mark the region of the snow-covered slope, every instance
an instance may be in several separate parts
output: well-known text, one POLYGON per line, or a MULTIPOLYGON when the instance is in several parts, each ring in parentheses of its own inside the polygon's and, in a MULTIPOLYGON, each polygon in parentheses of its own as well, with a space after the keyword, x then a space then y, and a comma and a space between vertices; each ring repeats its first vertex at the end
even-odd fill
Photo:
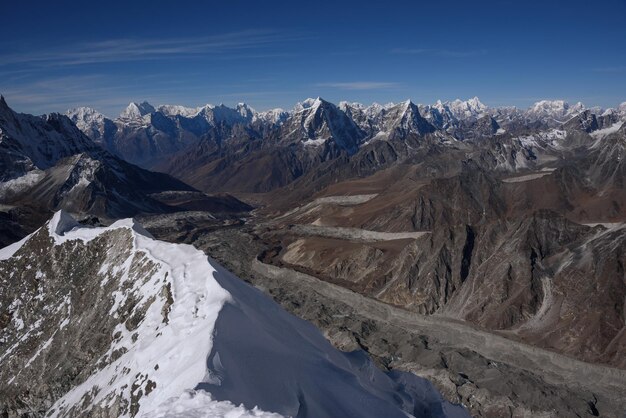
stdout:
POLYGON ((316 417, 323 416, 396 417, 417 416, 467 416, 464 409, 446 403, 427 381, 405 373, 382 373, 363 352, 342 353, 334 349, 312 325, 294 317, 264 296, 223 269, 193 247, 157 241, 133 220, 120 220, 109 227, 91 228, 81 226, 65 212, 57 212, 47 225, 20 242, 0 251, 0 308, 10 313, 9 321, 1 332, 0 361, 0 392, 11 394, 1 398, 0 410, 10 414, 19 405, 35 410, 47 409, 47 417, 96 415, 104 417, 153 416, 273 416, 254 407, 286 416, 316 417))

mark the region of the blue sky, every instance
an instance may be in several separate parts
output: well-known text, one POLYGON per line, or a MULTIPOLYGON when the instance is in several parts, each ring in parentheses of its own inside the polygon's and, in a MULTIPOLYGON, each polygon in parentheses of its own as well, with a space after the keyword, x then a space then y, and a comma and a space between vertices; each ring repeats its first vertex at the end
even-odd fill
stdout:
POLYGON ((15 110, 32 113, 58 111, 84 104, 115 117, 129 101, 147 100, 156 105, 165 103, 195 106, 207 103, 231 105, 243 101, 260 110, 276 107, 290 108, 303 98, 320 96, 331 101, 390 102, 410 98, 419 103, 478 96, 485 104, 527 106, 541 98, 559 98, 607 107, 626 101, 626 0, 588 1, 393 1, 220 1, 80 2, 59 0, 4 2, 0 8, 3 21, 0 30, 0 91, 15 110))

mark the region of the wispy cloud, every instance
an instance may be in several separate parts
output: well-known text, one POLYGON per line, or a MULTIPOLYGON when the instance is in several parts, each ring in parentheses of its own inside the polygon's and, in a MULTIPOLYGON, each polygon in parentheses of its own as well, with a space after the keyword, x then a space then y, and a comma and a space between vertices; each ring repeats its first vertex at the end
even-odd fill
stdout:
POLYGON ((592 71, 602 73, 622 73, 626 72, 626 66, 609 66, 605 67, 601 67, 593 68, 592 71))
POLYGON ((249 84, 243 83, 206 85, 206 74, 192 72, 176 78, 170 77, 166 74, 143 74, 140 81, 134 76, 118 76, 112 77, 106 74, 95 74, 47 77, 19 84, 0 78, 0 93, 4 95, 11 107, 18 111, 36 114, 60 111, 79 106, 89 106, 113 118, 131 101, 147 100, 154 105, 167 103, 194 106, 212 103, 248 101, 253 100, 254 104, 260 106, 259 110, 275 106, 275 101, 295 93, 280 89, 281 85, 277 86, 273 79, 265 78, 262 91, 253 89, 259 84, 258 78, 249 84))
POLYGON ((95 74, 91 75, 82 75, 54 77, 45 78, 21 84, 0 82, 0 91, 8 100, 9 104, 19 110, 36 113, 52 111, 61 111, 77 105, 88 105, 99 109, 122 106, 126 100, 127 93, 132 84, 122 83, 115 85, 108 83, 105 76, 95 74))
POLYGON ((487 51, 483 49, 467 50, 462 50, 423 48, 395 48, 390 51, 392 54, 409 55, 432 55, 441 57, 458 58, 474 57, 486 55, 487 51))
POLYGON ((79 43, 58 48, 23 51, 0 55, 0 66, 28 65, 38 67, 60 67, 90 64, 170 59, 184 57, 246 53, 253 53, 260 57, 268 55, 279 54, 266 51, 267 47, 286 40, 299 39, 298 35, 285 36, 285 34, 266 30, 250 30, 239 32, 218 35, 188 38, 140 39, 112 39, 95 42, 79 43))
POLYGON ((399 87, 399 83, 393 82, 360 81, 354 82, 346 82, 324 83, 318 83, 317 86, 320 87, 328 87, 340 89, 345 90, 369 90, 390 89, 399 87))

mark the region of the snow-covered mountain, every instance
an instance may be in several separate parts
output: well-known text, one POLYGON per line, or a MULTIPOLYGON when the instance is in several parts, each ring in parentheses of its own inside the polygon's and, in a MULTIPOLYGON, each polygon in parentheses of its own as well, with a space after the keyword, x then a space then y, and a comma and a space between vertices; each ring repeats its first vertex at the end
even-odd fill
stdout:
POLYGON ((459 99, 453 100, 455 101, 444 103, 450 111, 456 118, 461 120, 470 119, 477 119, 485 115, 489 108, 481 102, 478 97, 474 97, 465 101, 459 99))
POLYGON ((100 142, 111 134, 115 129, 115 125, 106 116, 91 108, 87 107, 79 107, 67 111, 66 114, 70 119, 83 133, 96 142, 100 142))
POLYGON ((178 115, 186 117, 191 117, 196 115, 203 107, 192 108, 179 105, 161 105, 156 108, 156 110, 162 113, 167 116, 173 117, 178 115))
POLYGON ((376 122, 375 125, 379 128, 374 137, 405 137, 410 134, 422 135, 434 132, 435 128, 426 120, 422 117, 417 106, 412 101, 408 100, 402 103, 384 107, 374 118, 376 122))
MULTIPOLYGON (((109 217, 129 216, 142 212, 166 212, 172 209, 152 198, 151 194, 170 190, 193 191, 191 187, 165 174, 146 171, 110 154, 95 143, 79 130, 66 115, 52 114, 39 117, 17 113, 11 110, 2 97, 0 104, 0 203, 15 206, 39 207, 42 211, 64 209, 74 212, 109 217)), ((95 123, 104 119, 91 109, 76 109, 75 116, 82 115, 81 121, 91 121, 95 123)))
POLYGON ((563 100, 544 100, 534 103, 526 112, 528 118, 545 119, 553 119, 559 122, 562 122, 580 113, 585 110, 585 106, 581 102, 571 105, 563 100))
POLYGON ((264 124, 277 125, 281 125, 291 114, 281 108, 275 108, 267 111, 255 113, 253 117, 253 121, 258 121, 264 124))
POLYGON ((437 128, 440 129, 446 130, 458 124, 458 120, 451 110, 447 103, 444 103, 439 100, 433 105, 419 105, 420 112, 428 122, 437 128))
POLYGON ((397 104, 391 103, 382 105, 375 103, 367 107, 359 103, 340 102, 339 108, 349 117, 365 132, 367 141, 374 138, 378 139, 399 138, 405 137, 410 134, 423 135, 433 132, 435 129, 428 120, 423 117, 419 108, 411 100, 407 100, 397 104))
POLYGON ((340 148, 352 153, 356 152, 365 134, 350 117, 338 107, 331 103, 318 97, 314 99, 310 98, 296 105, 294 112, 281 128, 282 138, 287 141, 301 142, 308 146, 322 145, 327 141, 332 141, 340 148))
POLYGON ((132 219, 120 220, 109 227, 85 228, 61 210, 43 227, 21 241, 0 250, 0 310, 9 314, 0 334, 0 362, 0 392, 11 395, 0 397, 0 412, 11 416, 20 411, 31 411, 51 417, 88 416, 114 417, 193 416, 201 417, 286 416, 311 417, 329 416, 392 417, 469 417, 464 408, 447 403, 428 381, 405 372, 381 372, 363 352, 344 353, 335 350, 314 326, 285 312, 281 307, 222 268, 193 247, 157 241, 132 219))
POLYGON ((141 103, 131 102, 123 112, 119 115, 119 119, 133 122, 136 121, 141 121, 145 116, 149 115, 154 112, 155 112, 155 108, 150 104, 145 101, 141 103))

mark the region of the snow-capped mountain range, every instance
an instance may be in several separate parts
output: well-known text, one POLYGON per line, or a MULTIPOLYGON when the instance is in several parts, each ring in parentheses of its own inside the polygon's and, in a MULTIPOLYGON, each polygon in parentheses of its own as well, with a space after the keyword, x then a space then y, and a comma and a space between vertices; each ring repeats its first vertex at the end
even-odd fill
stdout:
MULTIPOLYGON (((129 121, 143 121, 146 116, 158 112, 169 117, 177 117, 192 118, 202 115, 207 121, 215 123, 250 123, 254 121, 261 121, 279 124, 298 113, 318 106, 322 103, 330 103, 319 97, 314 99, 310 98, 298 103, 289 111, 279 108, 258 112, 243 102, 232 109, 222 104, 217 106, 209 104, 194 108, 177 105, 160 105, 155 107, 147 102, 132 102, 114 119, 110 119, 96 110, 88 107, 81 107, 70 109, 66 113, 81 129, 100 123, 104 120, 129 121)), ((482 103, 477 96, 467 100, 439 101, 431 105, 415 104, 424 118, 430 121, 435 115, 443 119, 459 121, 471 119, 478 119, 485 116, 496 116, 503 113, 517 113, 524 116, 529 120, 553 119, 558 122, 563 122, 587 109, 580 101, 572 105, 563 100, 542 100, 535 103, 527 109, 521 109, 514 107, 490 107, 482 103)), ((336 107, 352 118, 360 126, 358 119, 375 120, 392 107, 413 105, 411 100, 398 103, 388 103, 384 105, 376 103, 366 105, 356 102, 341 101, 336 107)), ((626 101, 615 108, 604 109, 599 107, 588 108, 598 115, 610 112, 626 115, 626 101)))
MULTIPOLYGON (((399 103, 365 105, 358 103, 341 102, 335 105, 318 97, 297 103, 292 110, 275 109, 259 112, 242 102, 235 107, 207 105, 195 108, 176 105, 153 106, 147 102, 131 103, 116 119, 110 119, 91 108, 79 108, 68 110, 67 115, 85 134, 112 152, 140 165, 149 166, 161 158, 185 149, 208 136, 219 142, 234 135, 239 136, 263 137, 275 130, 283 140, 300 141, 307 145, 321 145, 332 139, 340 148, 352 153, 362 144, 372 139, 386 139, 414 134, 423 135, 437 131, 449 134, 460 140, 477 138, 475 122, 481 119, 479 137, 523 130, 530 125, 555 129, 587 108, 581 103, 571 105, 562 100, 542 100, 525 109, 510 107, 488 107, 476 97, 467 100, 439 101, 431 105, 418 105, 409 100, 399 103)), ((614 109, 590 108, 598 116, 611 114, 620 119, 626 117, 626 102, 614 109)))

